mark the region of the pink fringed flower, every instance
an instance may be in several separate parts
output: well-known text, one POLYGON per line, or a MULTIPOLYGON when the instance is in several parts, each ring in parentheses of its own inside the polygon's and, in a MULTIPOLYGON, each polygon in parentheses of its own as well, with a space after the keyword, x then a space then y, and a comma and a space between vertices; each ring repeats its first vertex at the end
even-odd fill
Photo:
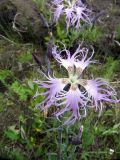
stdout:
POLYGON ((54 21, 57 22, 61 15, 64 15, 66 17, 67 29, 70 27, 74 26, 75 27, 78 29, 81 27, 81 21, 91 24, 90 17, 89 19, 91 11, 83 4, 81 0, 53 0, 54 12, 54 21))
POLYGON ((84 86, 86 90, 88 93, 88 97, 92 99, 92 102, 96 109, 96 111, 100 111, 100 113, 101 113, 103 106, 103 102, 107 102, 114 103, 119 102, 116 99, 116 93, 114 89, 106 82, 102 79, 100 78, 98 78, 94 80, 88 80, 86 81, 86 85, 84 86))
POLYGON ((62 91, 64 87, 64 83, 62 82, 63 80, 61 79, 53 78, 49 76, 49 77, 46 78, 49 80, 45 81, 38 81, 40 80, 34 81, 34 82, 38 84, 39 86, 40 84, 40 88, 47 89, 47 91, 43 93, 38 93, 38 91, 34 97, 41 95, 42 96, 46 96, 46 99, 41 103, 36 106, 37 107, 41 106, 39 107, 44 110, 45 109, 49 108, 50 106, 54 104, 55 100, 54 99, 57 94, 61 91, 62 91))
POLYGON ((57 78, 48 76, 46 81, 34 81, 40 85, 40 88, 42 88, 46 89, 46 92, 42 93, 37 93, 37 97, 39 95, 45 96, 45 100, 36 106, 39 107, 43 110, 52 106, 56 106, 56 112, 54 113, 57 118, 61 117, 65 112, 67 112, 71 113, 70 117, 66 120, 64 124, 73 124, 76 120, 81 119, 81 118, 86 116, 87 112, 86 111, 88 107, 95 108, 95 110, 101 113, 105 102, 114 103, 120 102, 116 99, 116 93, 114 89, 106 82, 102 79, 98 78, 94 80, 89 80, 83 79, 82 80, 81 75, 83 71, 88 65, 92 63, 96 63, 96 61, 91 60, 94 53, 94 49, 90 57, 88 55, 89 50, 86 48, 81 48, 81 44, 79 46, 75 52, 76 53, 70 54, 70 50, 65 49, 61 51, 58 50, 56 46, 54 47, 53 48, 52 52, 55 59, 64 67, 65 67, 68 72, 68 78, 57 78), (64 51, 65 57, 65 58, 60 54, 64 51))
POLYGON ((95 63, 98 61, 94 60, 94 61, 91 60, 94 53, 94 49, 92 52, 91 56, 88 58, 87 58, 89 51, 89 49, 85 48, 81 48, 81 43, 78 48, 77 48, 75 52, 71 57, 70 51, 65 48, 64 50, 60 51, 58 51, 56 46, 54 46, 52 52, 54 57, 60 64, 61 65, 67 69, 68 71, 68 73, 74 72, 74 65, 76 69, 76 75, 77 73, 79 77, 80 75, 85 68, 91 63, 95 63), (64 52, 66 53, 66 59, 61 56, 61 53, 64 52))

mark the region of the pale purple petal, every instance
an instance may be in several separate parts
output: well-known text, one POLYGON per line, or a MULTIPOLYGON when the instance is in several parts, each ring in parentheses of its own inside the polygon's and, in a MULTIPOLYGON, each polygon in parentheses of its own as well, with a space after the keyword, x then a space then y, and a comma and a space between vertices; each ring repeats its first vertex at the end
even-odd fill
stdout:
POLYGON ((68 1, 63 0, 59 1, 58 0, 54 0, 53 2, 54 6, 53 5, 54 11, 54 19, 56 23, 60 17, 60 15, 64 15, 66 17, 66 21, 67 29, 67 31, 69 27, 73 27, 73 26, 77 28, 78 30, 81 26, 81 21, 91 24, 90 15, 91 11, 88 9, 87 8, 82 2, 83 1, 78 0, 76 1, 66 0, 68 1))
POLYGON ((69 69, 71 74, 72 72, 73 74, 72 70, 73 72, 73 68, 75 65, 77 74, 79 76, 86 67, 91 63, 98 63, 96 62, 98 61, 94 60, 95 61, 91 60, 94 54, 94 50, 93 48, 91 56, 88 57, 89 50, 86 48, 81 48, 81 45, 79 45, 75 52, 72 54, 70 54, 70 51, 65 48, 65 49, 61 51, 59 51, 57 50, 57 46, 54 46, 52 52, 52 53, 54 57, 60 64, 61 65, 67 69, 69 73, 69 69), (64 52, 66 55, 66 59, 61 56, 61 53, 63 52, 64 50, 64 52))
POLYGON ((114 89, 106 82, 104 81, 100 78, 93 80, 87 80, 87 84, 84 86, 88 93, 90 98, 92 98, 93 102, 93 106, 94 104, 96 108, 96 110, 100 110, 101 111, 103 106, 103 102, 117 103, 119 101, 116 98, 116 93, 114 89))
POLYGON ((73 7, 71 8, 66 8, 64 11, 66 15, 67 29, 68 31, 68 29, 72 24, 72 20, 75 15, 74 12, 74 8, 73 7))
POLYGON ((54 15, 54 21, 57 22, 59 18, 63 11, 64 6, 61 4, 60 6, 59 4, 55 10, 54 15))
POLYGON ((49 107, 55 103, 55 99, 54 99, 57 94, 61 91, 62 91, 65 85, 62 81, 64 80, 62 79, 53 78, 49 76, 48 79, 48 81, 36 81, 36 83, 40 85, 40 89, 41 88, 47 89, 47 91, 43 93, 38 94, 37 92, 38 97, 40 95, 45 95, 46 97, 45 101, 41 103, 38 105, 37 104, 37 108, 39 106, 41 108, 45 109, 49 107))
POLYGON ((54 57, 60 64, 61 65, 67 69, 68 71, 68 69, 73 67, 74 63, 73 65, 73 59, 71 58, 70 51, 65 49, 61 51, 58 51, 56 46, 54 46, 52 52, 52 53, 54 57), (61 56, 61 53, 64 51, 66 55, 66 59, 61 56))
POLYGON ((60 4, 64 1, 62 0, 53 0, 53 2, 52 3, 56 5, 60 4))
POLYGON ((88 57, 89 50, 86 48, 79 48, 78 46, 78 48, 75 53, 75 54, 72 55, 75 57, 75 62, 74 63, 76 67, 78 70, 79 72, 79 68, 82 72, 90 63, 94 63, 98 62, 94 60, 94 61, 91 60, 94 54, 94 50, 93 49, 92 53, 90 57, 88 57))
POLYGON ((72 26, 73 24, 78 30, 81 26, 81 22, 80 24, 81 20, 82 20, 82 21, 90 24, 91 22, 89 17, 89 13, 86 7, 77 7, 75 8, 76 16, 75 15, 72 22, 72 26))
MULTIPOLYGON (((72 123, 76 121, 76 120, 81 118, 82 117, 86 116, 86 112, 85 105, 87 104, 88 100, 82 92, 77 88, 78 89, 73 90, 75 89, 71 89, 63 95, 64 99, 61 98, 61 99, 59 99, 59 94, 58 94, 58 104, 62 102, 59 102, 61 100, 63 100, 63 103, 67 104, 66 105, 65 107, 55 114, 57 118, 58 117, 61 116, 65 113, 64 112, 68 111, 66 112, 70 111, 71 112, 71 116, 70 117, 65 123, 66 124, 71 123, 72 120, 72 123), (83 110, 84 110, 84 114, 82 113, 80 113, 80 109, 83 110)), ((57 99, 56 97, 56 101, 57 103, 57 99)))

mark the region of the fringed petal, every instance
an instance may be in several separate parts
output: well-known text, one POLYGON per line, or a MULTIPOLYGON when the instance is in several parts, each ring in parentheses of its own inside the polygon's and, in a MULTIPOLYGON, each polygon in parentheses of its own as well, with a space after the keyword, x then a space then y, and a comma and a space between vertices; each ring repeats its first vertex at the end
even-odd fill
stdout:
POLYGON ((101 113, 103 106, 103 102, 118 103, 118 100, 116 98, 116 93, 114 89, 106 82, 101 79, 102 78, 98 78, 95 80, 88 80, 86 85, 84 86, 87 91, 90 98, 92 98, 93 104, 94 104, 96 108, 96 112, 98 109, 101 113))

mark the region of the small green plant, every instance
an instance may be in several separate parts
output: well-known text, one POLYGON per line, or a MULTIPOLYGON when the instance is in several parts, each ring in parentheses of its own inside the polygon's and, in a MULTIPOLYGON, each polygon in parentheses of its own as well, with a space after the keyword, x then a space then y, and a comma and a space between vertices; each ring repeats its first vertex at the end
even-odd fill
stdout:
POLYGON ((13 77, 13 72, 10 70, 4 69, 6 70, 0 70, 0 81, 2 81, 4 83, 7 78, 12 77, 13 77))
POLYGON ((119 134, 120 130, 119 132, 120 124, 119 122, 117 125, 116 123, 113 127, 106 130, 101 134, 103 135, 110 135, 119 134))
POLYGON ((58 24, 56 30, 56 35, 55 33, 56 38, 56 42, 60 43, 58 42, 63 41, 61 42, 65 43, 66 47, 69 43, 69 40, 68 35, 64 27, 64 25, 60 24, 58 24))
POLYGON ((19 130, 18 128, 17 130, 15 125, 11 126, 5 131, 5 136, 10 139, 12 140, 16 140, 15 141, 19 139, 20 138, 19 135, 19 130))
POLYGON ((105 79, 112 79, 112 77, 114 74, 114 73, 116 70, 119 63, 119 60, 114 60, 114 58, 112 57, 108 57, 107 60, 106 65, 105 63, 104 68, 103 75, 105 79))
POLYGON ((80 34, 81 39, 87 41, 91 42, 95 42, 99 40, 101 40, 99 39, 103 36, 103 32, 101 28, 99 27, 93 27, 95 28, 90 28, 83 30, 80 34))
POLYGON ((21 85, 18 81, 14 81, 16 82, 13 82, 10 88, 12 89, 10 90, 12 90, 21 98, 19 99, 24 101, 28 99, 27 98, 30 94, 31 96, 33 92, 32 91, 32 90, 25 85, 21 85))
POLYGON ((104 79, 112 80, 113 77, 115 72, 117 69, 119 62, 119 60, 115 59, 111 56, 110 56, 106 58, 106 63, 104 64, 105 63, 101 64, 98 64, 95 68, 94 66, 90 66, 89 69, 88 73, 93 73, 94 75, 94 76, 98 77, 96 76, 102 75, 104 79))

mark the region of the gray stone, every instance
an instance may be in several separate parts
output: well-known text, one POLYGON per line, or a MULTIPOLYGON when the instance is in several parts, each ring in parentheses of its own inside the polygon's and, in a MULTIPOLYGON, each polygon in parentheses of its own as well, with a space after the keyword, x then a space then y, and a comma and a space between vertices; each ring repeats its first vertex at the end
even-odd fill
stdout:
POLYGON ((43 39, 48 33, 47 23, 46 23, 43 15, 40 10, 37 6, 34 1, 30 0, 0 0, 0 25, 4 26, 4 27, 9 25, 10 26, 11 26, 14 31, 19 33, 25 40, 30 41, 33 39, 34 39, 37 41, 42 41, 43 39))

